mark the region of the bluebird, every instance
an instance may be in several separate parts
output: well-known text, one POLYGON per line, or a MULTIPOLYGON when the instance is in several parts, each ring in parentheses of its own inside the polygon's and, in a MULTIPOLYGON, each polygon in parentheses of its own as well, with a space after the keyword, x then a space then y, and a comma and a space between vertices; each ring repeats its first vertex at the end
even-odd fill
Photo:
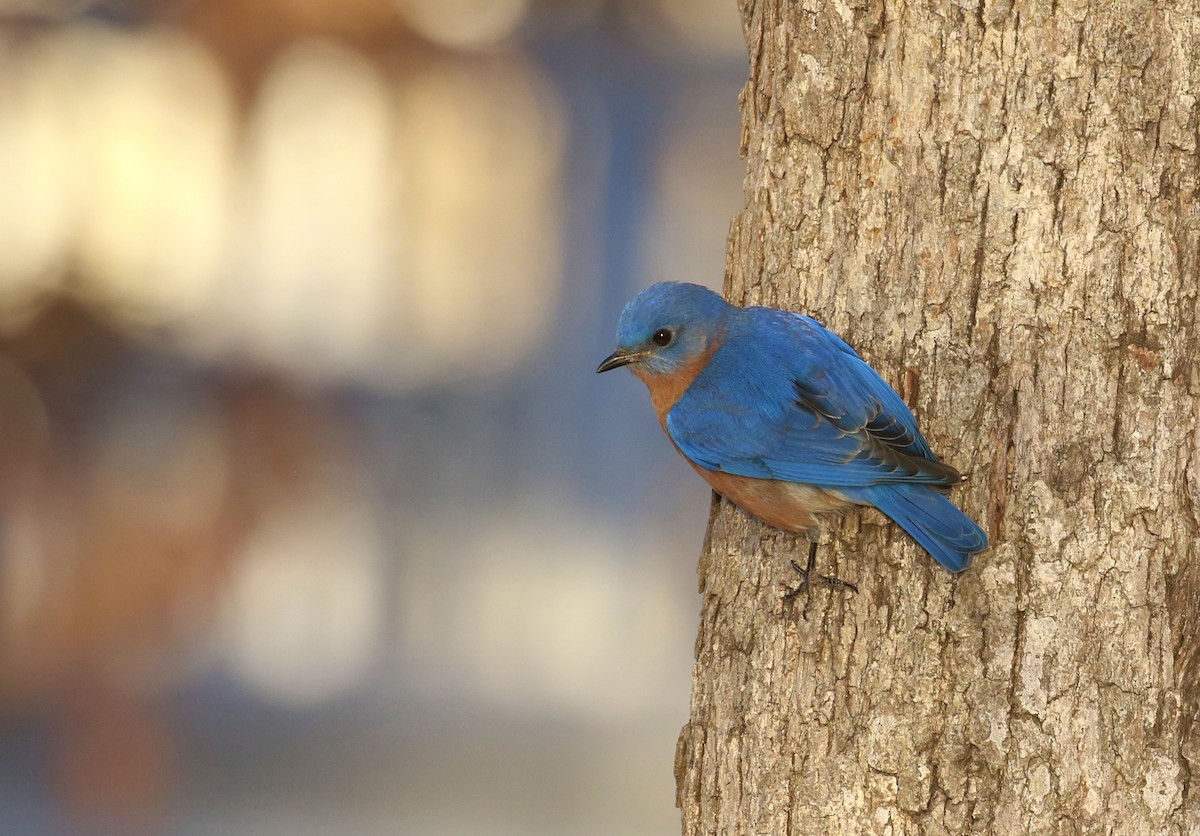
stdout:
MULTIPOLYGON (((857 506, 873 506, 900 526, 941 565, 956 574, 971 566, 972 555, 988 548, 987 534, 945 496, 948 489, 963 480, 958 472, 935 457, 903 400, 845 341, 806 315, 763 307, 736 307, 709 289, 688 283, 662 282, 645 289, 627 304, 618 320, 617 349, 598 366, 597 373, 626 366, 647 385, 660 424, 677 450, 716 491, 771 526, 809 536, 811 543, 806 568, 792 561, 802 581, 785 599, 808 590, 813 571, 819 516, 857 506)), ((817 576, 821 582, 854 588, 852 584, 827 576, 817 576)))

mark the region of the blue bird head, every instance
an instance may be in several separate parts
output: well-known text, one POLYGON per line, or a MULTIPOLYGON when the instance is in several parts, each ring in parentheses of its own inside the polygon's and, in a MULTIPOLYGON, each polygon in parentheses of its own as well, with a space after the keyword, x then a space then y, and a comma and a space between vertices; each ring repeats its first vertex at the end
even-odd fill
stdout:
POLYGON ((719 339, 725 330, 729 313, 735 309, 716 293, 700 285, 676 282, 659 282, 642 291, 625 306, 618 323, 616 351, 602 362, 597 369, 597 373, 628 365, 636 372, 670 376, 706 353, 714 339, 719 339))

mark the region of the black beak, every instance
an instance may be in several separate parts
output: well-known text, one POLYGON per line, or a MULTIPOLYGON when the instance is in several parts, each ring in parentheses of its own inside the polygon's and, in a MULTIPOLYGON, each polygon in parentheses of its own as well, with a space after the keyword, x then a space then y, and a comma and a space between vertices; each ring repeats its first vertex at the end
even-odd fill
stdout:
POLYGON ((624 354, 618 350, 603 360, 596 369, 596 373, 601 373, 627 365, 633 361, 634 357, 628 354, 624 354))

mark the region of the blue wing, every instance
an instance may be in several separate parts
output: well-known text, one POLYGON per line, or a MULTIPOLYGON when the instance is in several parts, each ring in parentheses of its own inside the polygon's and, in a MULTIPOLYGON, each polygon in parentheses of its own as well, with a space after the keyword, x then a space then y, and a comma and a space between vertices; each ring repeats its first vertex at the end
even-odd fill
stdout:
POLYGON ((778 479, 836 488, 903 483, 948 487, 961 481, 958 472, 937 460, 919 431, 912 413, 892 388, 843 341, 809 317, 765 308, 745 308, 737 314, 719 351, 667 415, 667 431, 683 453, 701 467, 748 477, 778 479))

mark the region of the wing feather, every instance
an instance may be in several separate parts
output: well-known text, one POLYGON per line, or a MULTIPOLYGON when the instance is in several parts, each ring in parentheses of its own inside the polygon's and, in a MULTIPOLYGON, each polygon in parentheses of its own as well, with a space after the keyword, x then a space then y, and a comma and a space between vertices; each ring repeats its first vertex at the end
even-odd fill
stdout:
POLYGON ((830 487, 857 487, 902 482, 948 487, 961 480, 957 470, 937 460, 922 436, 910 411, 893 389, 842 340, 808 317, 764 308, 743 309, 720 350, 667 416, 667 430, 684 455, 704 468, 757 478, 771 478, 830 487))

